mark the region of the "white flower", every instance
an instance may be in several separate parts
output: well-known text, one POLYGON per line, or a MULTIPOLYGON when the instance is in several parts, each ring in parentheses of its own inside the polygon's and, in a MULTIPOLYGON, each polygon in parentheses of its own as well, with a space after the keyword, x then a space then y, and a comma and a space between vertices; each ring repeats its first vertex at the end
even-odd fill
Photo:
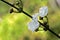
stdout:
POLYGON ((46 16, 48 13, 48 7, 46 6, 42 7, 39 9, 39 16, 42 17, 46 16))
POLYGON ((32 16, 33 18, 32 19, 36 21, 38 21, 38 13, 36 13, 32 16))
POLYGON ((36 17, 38 17, 38 13, 35 14, 31 17, 33 17, 32 20, 28 25, 28 29, 32 31, 33 33, 39 26, 38 18, 36 17))
POLYGON ((33 33, 39 26, 39 22, 34 20, 32 20, 28 25, 28 29, 32 31, 33 33))

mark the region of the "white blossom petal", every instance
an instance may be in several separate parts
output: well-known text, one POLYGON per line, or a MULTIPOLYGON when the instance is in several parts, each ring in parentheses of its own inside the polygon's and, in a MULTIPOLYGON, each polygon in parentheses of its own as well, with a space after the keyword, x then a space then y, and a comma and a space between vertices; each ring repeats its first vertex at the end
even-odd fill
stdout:
POLYGON ((34 20, 32 20, 28 25, 28 29, 32 31, 33 33, 39 26, 39 22, 34 20))
POLYGON ((38 13, 37 13, 32 16, 33 18, 31 19, 38 21, 38 13))
POLYGON ((39 9, 39 16, 42 17, 46 16, 48 13, 48 7, 46 6, 42 7, 39 9))

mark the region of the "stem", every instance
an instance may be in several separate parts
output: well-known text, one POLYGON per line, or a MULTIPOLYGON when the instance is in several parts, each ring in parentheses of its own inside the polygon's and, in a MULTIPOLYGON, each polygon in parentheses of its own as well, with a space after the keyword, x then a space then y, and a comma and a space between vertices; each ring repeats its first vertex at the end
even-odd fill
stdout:
POLYGON ((22 11, 23 13, 31 18, 33 17, 24 11, 22 11))
POLYGON ((49 31, 59 38, 60 38, 60 36, 53 31, 47 27, 48 26, 41 23, 38 21, 42 26, 43 26, 49 31))
MULTIPOLYGON (((38 21, 42 26, 43 26, 49 31, 59 38, 60 38, 60 36, 51 30, 52 29, 47 28, 47 25, 45 25, 38 21)), ((3 0, 0 0, 3 2, 13 7, 19 11, 20 11, 18 8, 11 4, 3 0)), ((24 11, 21 12, 23 13, 31 18, 33 17, 24 11)))

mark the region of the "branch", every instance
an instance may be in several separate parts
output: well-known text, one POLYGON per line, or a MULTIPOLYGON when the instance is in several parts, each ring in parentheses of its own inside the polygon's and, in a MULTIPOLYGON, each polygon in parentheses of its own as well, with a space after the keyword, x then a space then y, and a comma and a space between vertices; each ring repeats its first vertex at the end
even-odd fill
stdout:
MULTIPOLYGON (((46 27, 50 27, 47 25, 45 25, 38 21, 42 26, 43 26, 49 31, 59 38, 60 38, 60 36, 50 29, 46 27)), ((20 10, 18 8, 11 4, 3 0, 0 0, 3 2, 11 6, 12 7, 13 7, 19 11, 20 13, 20 10)), ((22 10, 22 14, 23 13, 31 18, 33 17, 27 13, 26 12, 22 10)))

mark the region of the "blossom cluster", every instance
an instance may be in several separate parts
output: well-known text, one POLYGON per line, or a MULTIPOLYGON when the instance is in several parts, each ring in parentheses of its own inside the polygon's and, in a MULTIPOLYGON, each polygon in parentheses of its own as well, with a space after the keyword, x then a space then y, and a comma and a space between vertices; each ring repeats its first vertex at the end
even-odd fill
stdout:
POLYGON ((48 12, 48 7, 46 6, 42 6, 44 7, 39 8, 39 13, 35 13, 32 17, 34 18, 32 18, 33 20, 32 21, 28 23, 28 29, 32 31, 33 32, 38 28, 40 24, 39 24, 38 20, 38 16, 42 17, 42 18, 46 16, 47 16, 48 12))

